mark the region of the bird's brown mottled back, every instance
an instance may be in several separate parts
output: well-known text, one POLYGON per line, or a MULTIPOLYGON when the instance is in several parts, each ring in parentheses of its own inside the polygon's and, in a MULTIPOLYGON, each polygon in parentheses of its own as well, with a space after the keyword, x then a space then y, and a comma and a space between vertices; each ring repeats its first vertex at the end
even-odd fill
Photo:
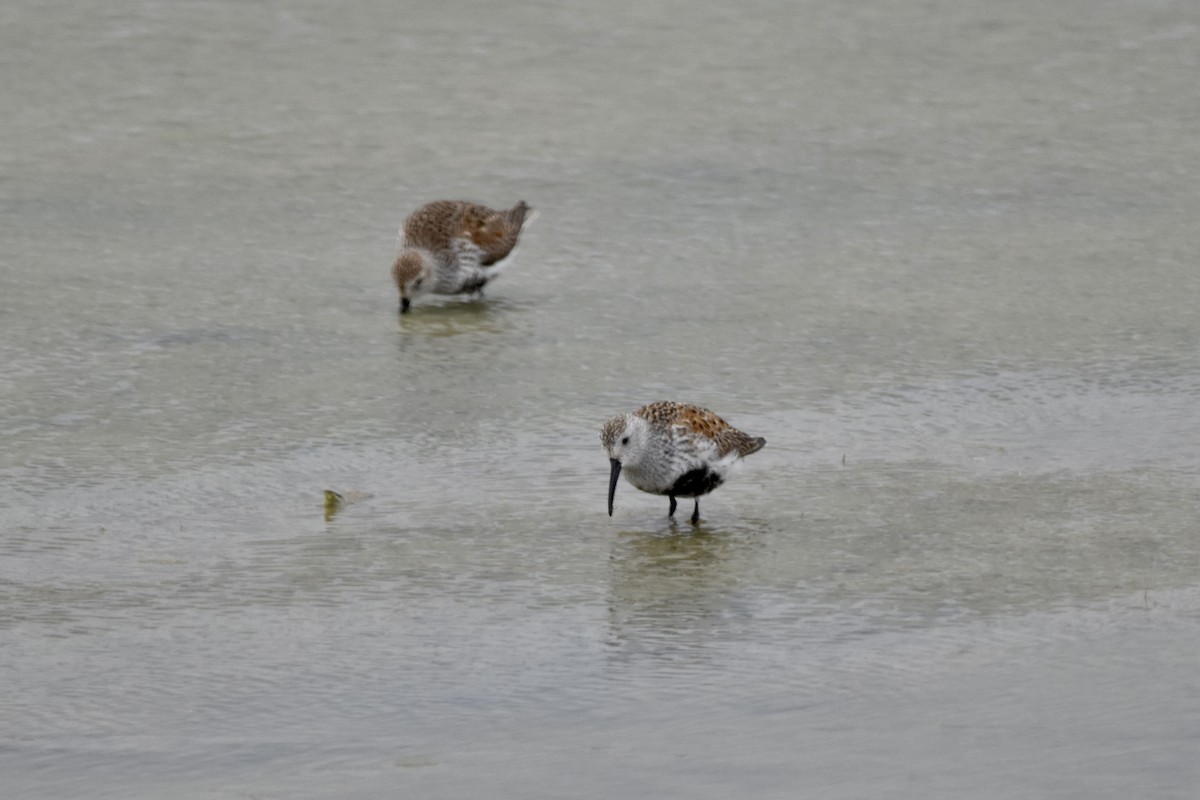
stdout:
POLYGON ((451 239, 461 232, 463 206, 472 205, 461 201, 435 201, 424 206, 411 214, 405 221, 403 230, 405 246, 424 248, 435 251, 449 248, 451 239))
POLYGON ((506 257, 515 247, 529 208, 523 200, 511 209, 504 211, 497 211, 482 205, 465 201, 434 201, 414 212, 406 221, 404 227, 404 239, 407 246, 425 248, 436 252, 449 249, 453 239, 462 237, 470 240, 482 251, 481 266, 489 266, 506 257))
POLYGON ((756 452, 766 444, 766 439, 759 437, 753 437, 733 427, 712 411, 698 406, 670 401, 661 401, 646 405, 632 412, 654 425, 680 425, 711 439, 717 443, 719 453, 723 455, 735 449, 742 457, 756 452))

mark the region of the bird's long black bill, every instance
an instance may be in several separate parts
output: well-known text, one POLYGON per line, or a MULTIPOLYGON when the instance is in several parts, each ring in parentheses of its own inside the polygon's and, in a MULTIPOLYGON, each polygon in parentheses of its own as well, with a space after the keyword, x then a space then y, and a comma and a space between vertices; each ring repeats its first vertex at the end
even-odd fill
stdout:
POLYGON ((608 515, 611 517, 613 513, 613 505, 616 486, 621 469, 621 462, 615 459, 610 459, 611 469, 608 497, 608 515))
POLYGON ((403 296, 400 301, 400 313, 403 314, 408 312, 411 304, 409 298, 403 296))

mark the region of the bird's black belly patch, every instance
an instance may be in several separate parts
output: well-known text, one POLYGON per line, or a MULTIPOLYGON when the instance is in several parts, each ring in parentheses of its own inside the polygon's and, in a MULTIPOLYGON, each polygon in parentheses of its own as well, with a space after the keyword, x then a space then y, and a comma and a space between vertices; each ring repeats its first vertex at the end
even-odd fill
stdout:
POLYGON ((466 281, 465 281, 460 291, 462 293, 469 293, 481 291, 488 282, 488 278, 482 277, 477 277, 466 281))
POLYGON ((669 492, 670 495, 688 497, 697 497, 711 492, 723 482, 719 474, 706 468, 700 467, 685 473, 674 483, 669 492))

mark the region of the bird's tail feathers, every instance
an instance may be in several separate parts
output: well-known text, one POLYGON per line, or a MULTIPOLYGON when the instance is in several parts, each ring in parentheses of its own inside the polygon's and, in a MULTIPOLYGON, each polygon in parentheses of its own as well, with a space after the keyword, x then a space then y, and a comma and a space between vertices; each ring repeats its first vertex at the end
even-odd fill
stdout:
POLYGON ((538 217, 538 212, 527 204, 522 200, 505 213, 505 220, 513 229, 522 230, 533 222, 538 217))

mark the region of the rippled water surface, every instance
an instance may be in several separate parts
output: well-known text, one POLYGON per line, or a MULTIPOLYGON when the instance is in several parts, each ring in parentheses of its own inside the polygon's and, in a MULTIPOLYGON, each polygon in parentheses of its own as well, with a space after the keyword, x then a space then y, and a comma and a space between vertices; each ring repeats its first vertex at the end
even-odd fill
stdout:
POLYGON ((1193 798, 1199 785, 1200 639, 1200 353, 1199 10, 1193 3, 639 3, 572 4, 225 2, 10 3, 0 17, 0 686, 0 776, 7 796, 24 798, 899 797, 1193 798), (615 516, 606 516, 607 462, 597 440, 603 418, 659 398, 705 404, 769 444, 703 506, 700 526, 666 521, 666 501, 620 485, 615 516), (397 225, 420 202, 460 196, 503 207, 523 198, 541 211, 512 266, 482 301, 430 300, 400 319, 388 270, 397 225), (326 488, 348 501, 327 515, 326 488))

